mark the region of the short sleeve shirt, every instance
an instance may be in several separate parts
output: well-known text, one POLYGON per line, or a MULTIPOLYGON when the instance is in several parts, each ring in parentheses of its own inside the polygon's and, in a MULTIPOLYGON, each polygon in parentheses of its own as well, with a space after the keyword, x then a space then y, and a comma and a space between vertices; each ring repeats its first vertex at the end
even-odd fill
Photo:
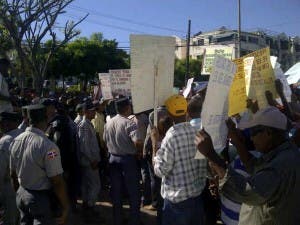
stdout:
POLYGON ((10 157, 10 168, 11 172, 15 171, 18 177, 19 182, 21 186, 30 190, 47 190, 51 188, 50 178, 63 173, 61 162, 60 152, 58 148, 54 143, 49 140, 41 130, 32 127, 28 127, 25 132, 18 136, 13 142, 10 147, 11 154, 10 157))
POLYGON ((110 120, 109 120, 105 126, 103 138, 107 145, 108 149, 111 154, 122 155, 133 155, 137 153, 137 149, 135 148, 134 143, 135 141, 139 140, 137 126, 135 122, 129 119, 118 114, 110 120))

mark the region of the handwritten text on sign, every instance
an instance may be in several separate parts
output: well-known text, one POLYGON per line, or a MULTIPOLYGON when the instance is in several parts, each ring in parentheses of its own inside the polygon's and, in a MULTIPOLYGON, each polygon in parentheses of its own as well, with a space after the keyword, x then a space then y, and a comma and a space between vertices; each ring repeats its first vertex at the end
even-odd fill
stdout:
POLYGON ((202 120, 202 125, 212 138, 215 149, 221 149, 225 147, 226 143, 227 132, 227 128, 225 123, 228 113, 228 96, 230 87, 236 70, 236 66, 232 61, 219 56, 216 56, 208 85, 207 92, 205 99, 201 116, 202 120))

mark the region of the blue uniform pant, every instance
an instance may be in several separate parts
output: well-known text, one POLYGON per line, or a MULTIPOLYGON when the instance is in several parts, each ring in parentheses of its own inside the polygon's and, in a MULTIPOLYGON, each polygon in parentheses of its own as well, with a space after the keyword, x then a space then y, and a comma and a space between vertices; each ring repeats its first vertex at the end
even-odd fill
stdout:
POLYGON ((162 222, 163 225, 204 225, 204 218, 203 203, 201 195, 200 196, 191 198, 188 199, 178 203, 173 203, 166 199, 164 199, 162 222))
MULTIPOLYGON (((17 223, 19 216, 18 210, 16 204, 16 195, 10 182, 4 182, 1 188, 0 193, 0 202, 2 203, 3 207, 4 214, 3 217, 3 224, 6 225, 14 225, 17 223)), ((1 221, 0 223, 1 225, 1 221)))
POLYGON ((140 225, 140 200, 141 198, 139 180, 139 170, 135 156, 131 156, 129 155, 125 156, 121 156, 111 155, 109 160, 109 164, 111 183, 111 196, 113 204, 113 211, 114 225, 119 225, 123 224, 121 216, 122 210, 122 194, 124 190, 124 183, 127 190, 129 196, 130 212, 130 218, 129 225, 140 225))
POLYGON ((34 191, 26 190, 20 186, 17 192, 16 196, 16 200, 17 206, 20 212, 20 225, 56 225, 56 223, 51 210, 49 196, 47 191, 34 191))

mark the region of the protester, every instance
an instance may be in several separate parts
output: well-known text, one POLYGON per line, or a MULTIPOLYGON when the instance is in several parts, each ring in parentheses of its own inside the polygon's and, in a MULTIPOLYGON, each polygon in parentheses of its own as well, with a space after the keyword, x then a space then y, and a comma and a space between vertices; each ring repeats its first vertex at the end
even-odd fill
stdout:
POLYGON ((100 180, 98 166, 101 159, 100 156, 100 151, 97 139, 96 132, 91 122, 95 115, 95 110, 94 105, 88 101, 83 104, 83 109, 84 113, 83 120, 79 123, 78 128, 78 132, 80 148, 80 161, 82 176, 82 193, 83 207, 85 211, 85 217, 87 220, 93 215, 97 213, 94 208, 101 187, 100 184, 100 180))
MULTIPOLYGON (((157 151, 157 147, 161 145, 161 142, 165 136, 166 133, 170 127, 172 127, 173 123, 172 119, 166 114, 162 111, 163 113, 158 114, 158 119, 157 130, 158 134, 156 134, 156 130, 154 129, 151 130, 151 145, 152 149, 151 158, 151 162, 155 161, 154 160, 154 157, 157 151)), ((156 221, 157 221, 156 225, 161 225, 162 223, 162 219, 163 201, 164 201, 160 193, 161 187, 161 178, 153 174, 154 178, 154 186, 150 188, 152 188, 152 206, 157 209, 157 217, 156 221)), ((150 174, 154 173, 154 168, 149 166, 149 168, 151 172, 150 174)))
POLYGON ((75 111, 77 112, 77 116, 74 121, 78 126, 81 121, 82 121, 83 117, 83 106, 82 104, 78 104, 76 107, 76 110, 75 111))
POLYGON ((167 99, 165 103, 169 115, 172 119, 174 124, 167 132, 158 151, 156 153, 154 159, 154 170, 156 175, 162 178, 161 194, 164 199, 163 214, 162 224, 165 225, 171 224, 192 225, 204 224, 204 219, 203 202, 201 194, 205 186, 206 177, 207 173, 206 160, 201 161, 194 158, 197 150, 193 140, 194 140, 197 130, 186 121, 187 103, 183 96, 175 95, 167 99))
POLYGON ((212 166, 221 178, 220 183, 221 190, 224 196, 237 202, 245 203, 252 206, 252 214, 245 219, 240 217, 240 224, 280 224, 291 225, 298 224, 300 216, 297 210, 300 206, 299 195, 300 181, 299 177, 300 169, 300 153, 296 147, 287 138, 286 132, 287 126, 287 117, 274 107, 268 107, 258 111, 249 122, 243 124, 243 128, 250 128, 251 138, 257 151, 261 152, 262 156, 256 160, 247 150, 243 140, 239 132, 229 122, 229 135, 233 143, 236 147, 243 163, 251 177, 246 178, 230 169, 226 169, 217 162, 211 139, 205 131, 200 131, 197 135, 195 142, 199 151, 211 161, 212 166))
POLYGON ((67 116, 65 107, 61 103, 56 103, 55 106, 56 110, 54 110, 55 114, 50 116, 52 117, 45 132, 49 139, 55 143, 60 149, 61 161, 64 172, 63 176, 66 182, 69 197, 71 206, 74 212, 76 208, 76 204, 78 195, 78 190, 79 170, 77 138, 74 134, 72 124, 70 124, 69 116, 67 116))

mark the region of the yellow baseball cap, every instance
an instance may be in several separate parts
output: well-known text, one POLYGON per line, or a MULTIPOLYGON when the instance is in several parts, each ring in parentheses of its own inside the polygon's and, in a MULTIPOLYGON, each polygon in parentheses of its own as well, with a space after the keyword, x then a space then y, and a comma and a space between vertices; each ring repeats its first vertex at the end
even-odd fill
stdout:
POLYGON ((181 95, 174 95, 170 97, 165 101, 165 105, 167 109, 167 110, 171 115, 176 116, 182 116, 186 114, 187 110, 187 102, 185 98, 181 95))

